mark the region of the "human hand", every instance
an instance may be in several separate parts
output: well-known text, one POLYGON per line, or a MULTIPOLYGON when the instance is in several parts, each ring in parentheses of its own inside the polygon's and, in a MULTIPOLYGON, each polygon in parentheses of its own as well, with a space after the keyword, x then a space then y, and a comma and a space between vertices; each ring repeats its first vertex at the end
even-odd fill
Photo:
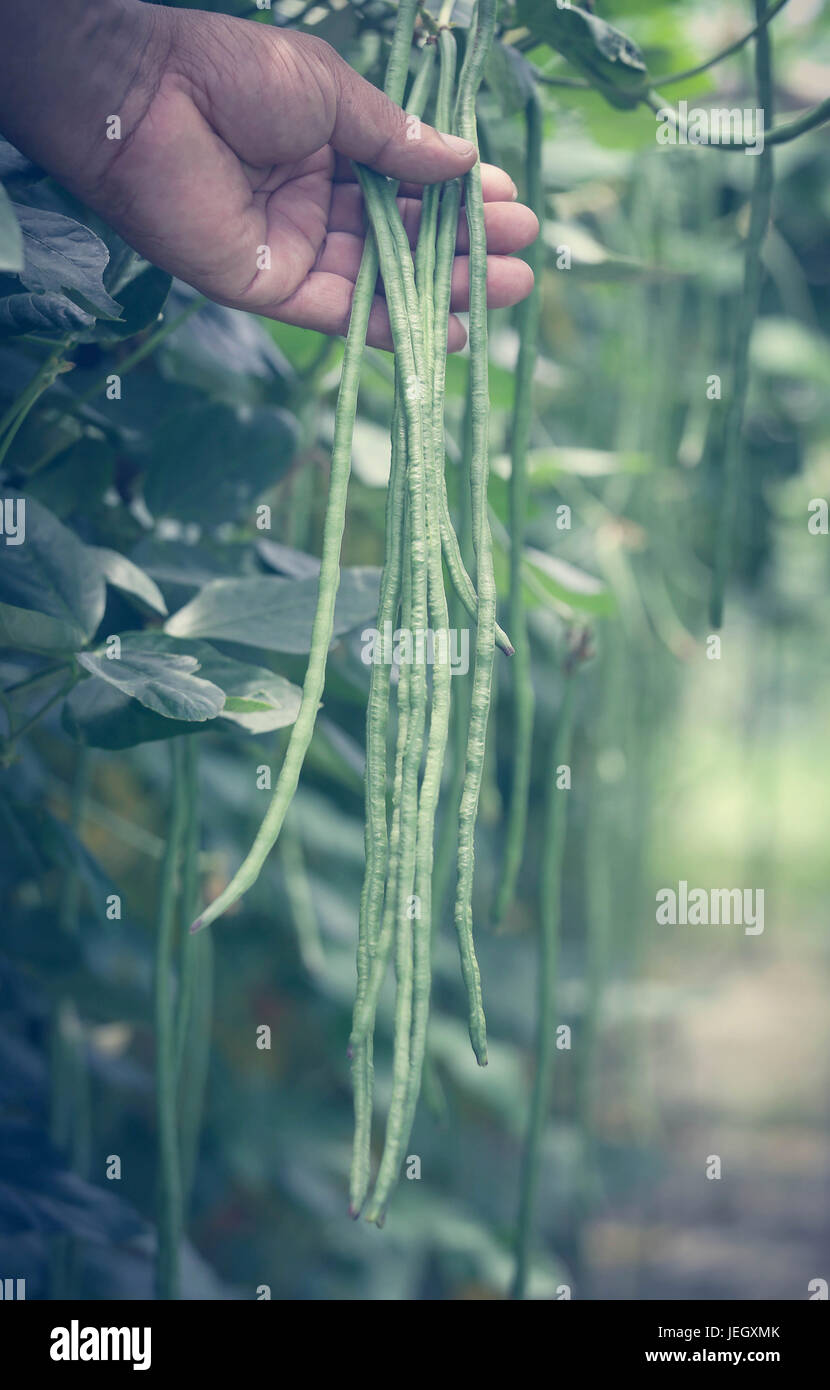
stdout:
MULTIPOLYGON (((419 140, 410 139, 405 113, 350 68, 329 45, 314 37, 215 14, 138 4, 131 0, 91 0, 92 22, 87 1, 86 63, 94 66, 94 80, 86 84, 66 79, 64 45, 56 45, 50 92, 46 113, 19 122, 10 136, 101 215, 146 258, 221 303, 331 334, 346 332, 364 235, 362 198, 349 163, 352 158, 401 181, 399 204, 411 239, 417 234, 421 185, 463 175, 474 162, 474 148, 421 124, 419 140), (121 140, 106 139, 107 117, 121 116, 121 140)), ((533 241, 539 227, 533 212, 515 201, 516 190, 505 172, 487 165, 482 169, 488 244, 488 301, 494 308, 514 304, 528 294, 533 283, 530 267, 510 254, 533 241)), ((465 309, 468 299, 467 234, 461 217, 452 285, 452 310, 465 309)), ((368 341, 375 346, 392 347, 383 295, 377 296, 370 315, 368 341)), ((450 351, 464 346, 465 330, 453 313, 448 329, 450 351)))

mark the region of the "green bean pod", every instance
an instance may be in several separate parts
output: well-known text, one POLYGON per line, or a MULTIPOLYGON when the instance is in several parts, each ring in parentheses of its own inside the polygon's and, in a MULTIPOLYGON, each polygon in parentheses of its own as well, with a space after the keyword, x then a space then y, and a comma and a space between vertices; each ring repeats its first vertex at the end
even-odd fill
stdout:
MULTIPOLYGON (((386 806, 388 709, 391 669, 385 660, 372 665, 367 715, 365 869, 360 911, 357 965, 357 986, 350 1043, 354 1099, 355 1127, 350 1183, 350 1211, 355 1218, 360 1213, 369 1185, 372 1102, 371 1063, 371 1037, 380 988, 387 969, 394 933, 394 917, 388 912, 378 932, 378 921, 384 906, 384 891, 391 878, 391 860, 394 853, 396 879, 403 749, 396 762, 393 819, 394 851, 390 843, 386 806)), ((386 512, 387 555, 382 577, 378 627, 385 634, 387 622, 394 624, 399 609, 405 545, 404 520, 406 489, 406 427, 396 374, 396 392, 392 426, 392 453, 386 512)), ((399 713, 399 729, 406 730, 405 714, 399 713)))
MULTIPOLYGON (((357 170, 378 248, 400 376, 407 424, 411 585, 411 618, 403 623, 412 633, 427 629, 426 461, 429 441, 424 425, 424 400, 427 387, 427 369, 422 320, 416 297, 409 246, 390 184, 361 167, 357 170)), ((386 1140, 374 1192, 366 1214, 368 1220, 383 1220, 383 1194, 396 1180, 410 1085, 410 1034, 412 1015, 413 973, 411 916, 415 883, 418 817, 418 782, 426 717, 426 671, 423 662, 414 661, 409 676, 410 703, 401 800, 395 961, 397 984, 392 1099, 387 1120, 386 1140)))
MULTIPOLYGON (((336 411, 328 503, 325 514, 317 606, 312 626, 309 660, 303 685, 300 709, 294 725, 272 800, 249 852, 228 885, 193 924, 191 931, 201 930, 215 920, 254 884, 276 839, 297 786, 304 759, 310 743, 324 687, 328 649, 333 635, 335 601, 339 584, 341 550, 351 459, 351 450, 362 357, 378 271, 378 254, 373 238, 367 237, 353 295, 350 322, 344 353, 336 411)), ((408 59, 417 13, 417 0, 400 0, 385 86, 386 94, 397 103, 402 99, 408 70, 408 59)))
MULTIPOLYGON (((533 407, 533 380, 536 363, 540 312, 540 242, 539 238, 526 256, 536 278, 533 290, 516 311, 519 343, 511 433, 510 519, 510 578, 509 625, 517 650, 511 666, 513 693, 513 747, 512 780, 506 829, 504 860, 493 912, 494 922, 499 924, 515 894, 526 834, 530 780, 535 699, 532 682, 529 638, 524 599, 522 567, 526 527, 527 493, 526 461, 533 407)), ((542 109, 535 91, 525 107, 527 203, 539 217, 541 227, 544 209, 541 173, 542 135, 542 109)))
MULTIPOLYGON (((443 439, 439 458, 433 427, 436 405, 443 409, 443 398, 436 402, 435 310, 434 291, 439 191, 437 185, 425 191, 415 261, 414 277, 400 229, 394 228, 399 269, 408 302, 416 294, 423 324, 426 379, 431 384, 425 400, 426 430, 425 451, 428 612, 434 644, 432 703, 425 764, 418 803, 413 940, 413 982, 408 1085, 400 1125, 389 1125, 378 1177, 366 1218, 382 1223, 413 1124, 423 1071, 431 990, 432 917, 432 874, 435 820, 449 726, 451 682, 448 607, 444 586, 439 508, 440 486, 439 472, 443 473, 443 439)), ((455 66, 455 44, 443 42, 436 120, 439 129, 449 129, 451 96, 455 66)), ((445 358, 446 342, 442 343, 440 357, 445 358)))
MULTIPOLYGON (((472 452, 471 471, 472 523, 478 594, 478 621, 465 776, 459 818, 458 879, 455 908, 455 920, 463 976, 467 992, 471 1043, 479 1065, 487 1065, 486 1032, 479 971, 473 939, 472 914, 472 892, 474 861, 474 837, 483 768, 495 642, 496 591, 487 501, 489 430, 488 345, 486 287, 487 261, 480 160, 465 178, 466 210, 470 241, 470 387, 472 406, 472 452)), ((479 0, 474 33, 469 43, 459 83, 455 117, 456 133, 476 143, 475 99, 495 27, 497 0, 479 0)))

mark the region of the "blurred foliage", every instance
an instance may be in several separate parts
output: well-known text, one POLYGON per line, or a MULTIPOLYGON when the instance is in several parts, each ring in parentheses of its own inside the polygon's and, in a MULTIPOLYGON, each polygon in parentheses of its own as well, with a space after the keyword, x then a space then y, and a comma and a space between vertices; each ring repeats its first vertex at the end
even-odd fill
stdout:
MULTIPOLYGON (((544 769, 561 696, 562 635, 572 620, 591 617, 599 656, 580 680, 564 893, 559 1019, 574 1028, 574 1050, 560 1054, 544 1165, 532 1296, 554 1299, 562 1283, 588 1295, 602 1283, 589 1233, 664 1171, 653 1076, 659 1038, 746 944, 698 945, 698 980, 653 928, 653 885, 686 879, 775 882, 778 919, 811 934, 828 849, 817 828, 816 741, 827 737, 826 538, 807 533, 808 502, 830 491, 830 155, 822 130, 776 153, 775 219, 765 246, 765 286, 755 332, 731 607, 722 662, 706 660, 706 598, 717 504, 723 401, 707 399, 707 381, 720 376, 726 394, 752 161, 704 150, 658 148, 651 111, 617 109, 599 91, 545 87, 547 227, 526 565, 539 741, 520 894, 500 935, 486 927, 500 857, 511 752, 510 691, 497 699, 477 851, 477 926, 493 1061, 481 1075, 469 1051, 449 920, 437 940, 429 1078, 410 1148, 421 1157, 423 1180, 403 1184, 382 1234, 345 1218, 351 1106, 346 1058, 363 853, 361 784, 366 676, 357 639, 375 612, 393 385, 389 357, 366 353, 338 619, 321 715, 285 837, 253 892, 213 931, 216 959, 208 1091, 188 1220, 183 1297, 256 1297, 359 1299, 501 1298, 509 1282, 520 1143, 529 1096, 544 769), (270 1051, 255 1046, 261 1025, 271 1027, 270 1051)), ((3 142, 0 147, 0 417, 17 427, 2 457, 2 496, 27 499, 25 544, 0 550, 0 679, 3 719, 0 987, 0 1265, 37 1295, 152 1297, 155 1144, 151 986, 160 868, 169 826, 169 739, 197 733, 200 893, 214 897, 243 854, 268 803, 260 769, 278 765, 308 646, 341 345, 210 304, 143 262, 112 232, 3 142), (114 637, 122 644, 116 679, 106 653, 114 637), (105 1179, 112 1154, 122 1157, 121 1182, 105 1179)), ((535 2, 503 6, 503 36, 481 104, 486 155, 522 182, 520 105, 535 71, 572 77, 535 2)), ((698 63, 752 26, 750 7, 671 0, 609 0, 598 9, 636 44, 651 75, 698 63)), ((378 80, 391 16, 385 0, 262 9, 201 0, 198 6, 288 24, 299 14, 367 77, 378 80)), ((792 3, 773 24, 781 110, 811 106, 830 73, 830 7, 792 3)), ((507 434, 517 342, 509 312, 492 313, 492 504, 501 593, 507 585, 507 434)), ((688 99, 748 101, 751 48, 677 89, 688 99)), ((448 364, 449 458, 458 459, 464 356, 448 364)), ((383 995, 376 1073, 380 1108, 387 1104, 392 999, 383 995)))

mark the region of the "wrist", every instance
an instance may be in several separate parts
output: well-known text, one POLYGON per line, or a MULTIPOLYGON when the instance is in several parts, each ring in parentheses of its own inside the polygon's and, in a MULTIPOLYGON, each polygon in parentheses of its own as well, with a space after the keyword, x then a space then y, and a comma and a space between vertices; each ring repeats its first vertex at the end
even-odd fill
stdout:
POLYGON ((39 0, 35 5, 15 0, 0 0, 0 132, 25 153, 82 198, 100 179, 125 138, 141 118, 152 95, 153 73, 160 69, 167 13, 161 8, 131 0, 39 0))

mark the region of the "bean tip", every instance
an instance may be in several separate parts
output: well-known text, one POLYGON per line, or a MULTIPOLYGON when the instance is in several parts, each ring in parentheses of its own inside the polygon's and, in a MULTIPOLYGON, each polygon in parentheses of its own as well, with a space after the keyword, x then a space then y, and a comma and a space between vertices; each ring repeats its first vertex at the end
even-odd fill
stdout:
POLYGON ((189 930, 191 934, 195 934, 201 929, 203 924, 203 920, 201 916, 192 923, 192 924, 189 930))

